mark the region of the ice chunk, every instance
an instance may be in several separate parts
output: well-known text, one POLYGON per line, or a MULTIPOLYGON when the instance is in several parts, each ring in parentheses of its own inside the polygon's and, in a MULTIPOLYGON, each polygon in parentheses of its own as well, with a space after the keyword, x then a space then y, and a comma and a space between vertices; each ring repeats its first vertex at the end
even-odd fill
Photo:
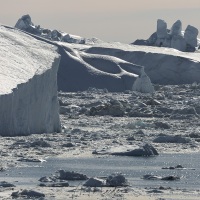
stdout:
POLYGON ((199 33, 198 29, 192 26, 188 25, 185 31, 184 36, 186 42, 193 47, 197 47, 198 45, 197 37, 198 35, 198 31, 199 33))
POLYGON ((172 26, 170 33, 172 36, 182 35, 182 22, 179 20, 177 20, 172 26))
POLYGON ((176 49, 180 51, 187 52, 195 52, 197 48, 200 44, 199 43, 199 39, 197 38, 198 34, 198 29, 192 26, 188 25, 185 31, 182 31, 182 23, 179 19, 173 24, 171 29, 169 30, 167 29, 167 25, 165 21, 158 18, 157 23, 157 31, 150 36, 149 39, 145 40, 137 40, 133 43, 131 44, 138 45, 154 46, 161 47, 167 47, 176 49))
POLYGON ((171 48, 178 49, 176 50, 182 51, 186 51, 186 42, 184 38, 182 37, 184 36, 179 35, 175 35, 172 37, 171 44, 171 48))
POLYGON ((85 43, 85 39, 79 36, 68 34, 64 34, 62 37, 62 42, 75 43, 84 44, 85 43))
POLYGON ((132 89, 136 91, 138 91, 144 93, 152 93, 154 92, 154 88, 149 77, 148 77, 144 71, 144 69, 143 69, 141 74, 138 79, 136 79, 135 83, 134 81, 133 87, 132 89))
POLYGON ((167 24, 164 20, 158 19, 157 22, 157 37, 160 38, 166 38, 167 36, 167 24))
POLYGON ((30 15, 27 14, 27 15, 22 16, 17 22, 15 26, 15 27, 19 29, 27 31, 26 30, 31 26, 33 26, 33 23, 32 23, 30 15))

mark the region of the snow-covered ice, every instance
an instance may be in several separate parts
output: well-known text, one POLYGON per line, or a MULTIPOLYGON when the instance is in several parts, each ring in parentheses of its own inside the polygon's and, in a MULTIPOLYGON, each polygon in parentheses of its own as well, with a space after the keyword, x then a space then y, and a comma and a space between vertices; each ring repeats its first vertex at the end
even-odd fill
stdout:
POLYGON ((157 84, 163 84, 167 85, 174 84, 172 85, 179 84, 191 84, 195 82, 200 83, 200 55, 198 51, 194 53, 182 52, 172 48, 156 47, 149 46, 129 45, 116 42, 114 43, 106 43, 96 44, 85 49, 86 53, 97 54, 101 54, 115 56, 128 62, 133 63, 137 65, 143 66, 146 73, 150 79, 152 83, 157 84))
POLYGON ((56 132, 60 132, 59 107, 57 97, 57 72, 60 60, 60 56, 57 52, 57 48, 56 47, 43 42, 38 41, 32 37, 26 34, 11 28, 6 28, 2 26, 0 28, 0 106, 0 135, 6 136, 27 135, 33 133, 56 132))

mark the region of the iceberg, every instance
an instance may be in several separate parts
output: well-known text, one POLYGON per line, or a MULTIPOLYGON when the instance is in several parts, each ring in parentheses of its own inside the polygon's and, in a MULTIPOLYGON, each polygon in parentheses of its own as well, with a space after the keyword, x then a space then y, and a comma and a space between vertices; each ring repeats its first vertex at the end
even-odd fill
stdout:
POLYGON ((86 90, 91 87, 95 88, 102 89, 106 88, 109 92, 122 92, 126 90, 132 90, 133 88, 140 92, 150 93, 154 92, 152 84, 147 76, 145 76, 141 79, 140 75, 142 75, 143 67, 139 65, 125 61, 117 56, 107 55, 103 52, 99 54, 94 54, 86 52, 85 50, 92 45, 102 43, 104 42, 97 39, 85 39, 79 36, 69 34, 55 30, 51 31, 34 25, 29 15, 24 15, 16 22, 15 28, 25 32, 38 40, 57 46, 59 50, 59 54, 61 55, 61 59, 58 71, 58 90, 65 92, 73 92, 82 91, 86 90), (138 79, 140 79, 139 83, 143 85, 141 86, 133 87, 134 82, 138 79))
MULTIPOLYGON (((121 92, 127 90, 131 90, 134 83, 139 77, 143 68, 141 66, 130 63, 118 58, 114 56, 110 56, 99 54, 92 54, 76 50, 65 45, 65 47, 60 47, 61 60, 60 65, 58 72, 58 89, 65 92, 71 92, 82 91, 86 90, 91 87, 96 87, 94 88, 102 89, 106 88, 109 92, 121 92)), ((145 92, 153 92, 148 90, 145 92)))
POLYGON ((45 133, 54 132, 60 132, 59 106, 57 96, 57 72, 60 61, 60 56, 57 52, 57 48, 55 46, 39 41, 28 35, 12 28, 0 26, 0 106, 0 136, 13 136, 45 133))
POLYGON ((162 47, 166 47, 176 49, 180 51, 187 52, 195 52, 199 47, 198 38, 198 33, 199 33, 198 29, 190 25, 188 25, 185 31, 182 31, 182 21, 178 20, 172 25, 171 29, 167 29, 167 24, 164 20, 158 19, 157 22, 157 28, 156 32, 151 35, 149 39, 145 40, 137 40, 133 43, 131 44, 138 45, 153 46, 162 47))
POLYGON ((26 14, 28 15, 24 15, 19 19, 15 25, 15 28, 25 31, 29 33, 37 35, 50 40, 55 41, 60 41, 70 43, 78 43, 83 44, 85 43, 85 39, 79 36, 74 35, 63 32, 56 30, 52 30, 41 28, 40 25, 34 25, 34 24, 31 19, 30 15, 26 14))
MULTIPOLYGON (((170 85, 191 84, 195 82, 200 84, 200 59, 199 52, 191 53, 178 51, 178 50, 170 48, 164 48, 148 46, 131 45, 119 43, 112 43, 112 45, 103 43, 105 44, 97 44, 84 50, 88 53, 95 54, 102 54, 106 55, 115 56, 130 63, 134 63, 134 64, 139 66, 143 66, 145 72, 150 79, 153 84, 170 85)), ((146 82, 150 82, 147 80, 146 78, 146 82)), ((144 83, 144 81, 141 82, 144 83)))
POLYGON ((171 30, 167 29, 167 23, 163 20, 159 19, 157 22, 157 31, 147 40, 138 40, 134 43, 138 45, 130 45, 117 42, 106 42, 96 39, 85 39, 83 43, 82 37, 70 35, 62 32, 56 34, 55 40, 50 39, 42 34, 39 35, 37 30, 44 31, 45 30, 33 24, 29 15, 26 15, 19 19, 15 27, 32 34, 38 39, 57 46, 61 55, 61 60, 58 72, 58 89, 65 92, 73 92, 86 90, 90 87, 95 87, 101 89, 105 88, 112 92, 121 92, 127 90, 135 90, 140 92, 151 93, 154 91, 152 83, 166 85, 170 84, 174 85, 178 84, 191 84, 195 82, 200 83, 200 61, 199 52, 197 49, 200 44, 198 37, 198 31, 195 27, 188 25, 185 31, 182 31, 182 23, 179 19, 172 25, 171 30), (65 36, 65 40, 61 39, 65 36))

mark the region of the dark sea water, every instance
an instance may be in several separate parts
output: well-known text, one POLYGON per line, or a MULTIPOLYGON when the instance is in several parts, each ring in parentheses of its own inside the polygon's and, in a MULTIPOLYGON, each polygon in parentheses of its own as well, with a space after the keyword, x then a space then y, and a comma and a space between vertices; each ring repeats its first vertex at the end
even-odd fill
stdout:
MULTIPOLYGON (((27 163, 27 167, 11 168, 4 172, 0 172, 0 177, 1 181, 7 181, 16 185, 35 185, 39 184, 38 179, 44 176, 50 176, 60 169, 79 172, 85 174, 90 177, 104 177, 110 175, 114 173, 123 173, 128 180, 130 185, 134 187, 144 188, 145 187, 157 187, 161 186, 174 188, 187 189, 199 189, 200 183, 200 153, 194 153, 192 154, 162 154, 156 157, 132 157, 110 156, 105 157, 79 158, 68 158, 64 159, 56 158, 49 158, 47 162, 39 163, 27 163), (145 180, 142 179, 143 175, 147 174, 162 176, 167 176, 172 175, 179 176, 182 178, 177 181, 145 180), (180 164, 187 169, 176 170, 162 169, 162 167, 176 166, 176 165, 180 164)), ((82 182, 68 182, 72 185, 82 184, 82 182)))

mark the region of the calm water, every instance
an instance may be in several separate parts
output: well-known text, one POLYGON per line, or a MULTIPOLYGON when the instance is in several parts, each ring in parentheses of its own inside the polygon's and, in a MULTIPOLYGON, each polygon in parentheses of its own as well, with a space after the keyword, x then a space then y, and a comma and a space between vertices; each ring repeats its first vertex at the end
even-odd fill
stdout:
MULTIPOLYGON (((28 167, 24 168, 12 168, 4 172, 0 172, 0 179, 6 181, 11 182, 17 185, 35 185, 39 184, 38 179, 43 176, 50 176, 56 172, 54 171, 61 169, 83 173, 90 177, 97 176, 106 176, 118 172, 124 174, 127 179, 132 186, 141 188, 148 187, 157 187, 161 186, 176 188, 195 189, 199 189, 200 183, 200 156, 199 152, 194 154, 163 154, 156 157, 145 158, 135 157, 128 157, 112 156, 97 158, 98 157, 88 158, 74 158, 76 159, 68 158, 64 159, 52 158, 48 159, 47 162, 41 163, 27 163, 28 167), (182 177, 180 181, 170 181, 146 180, 140 179, 146 174, 150 174, 162 176, 174 175, 182 177), (164 167, 175 166, 180 163, 184 167, 189 168, 193 168, 196 170, 185 169, 187 170, 165 170, 160 168, 164 167)), ((71 185, 77 184, 81 182, 70 182, 70 186, 71 185)))

